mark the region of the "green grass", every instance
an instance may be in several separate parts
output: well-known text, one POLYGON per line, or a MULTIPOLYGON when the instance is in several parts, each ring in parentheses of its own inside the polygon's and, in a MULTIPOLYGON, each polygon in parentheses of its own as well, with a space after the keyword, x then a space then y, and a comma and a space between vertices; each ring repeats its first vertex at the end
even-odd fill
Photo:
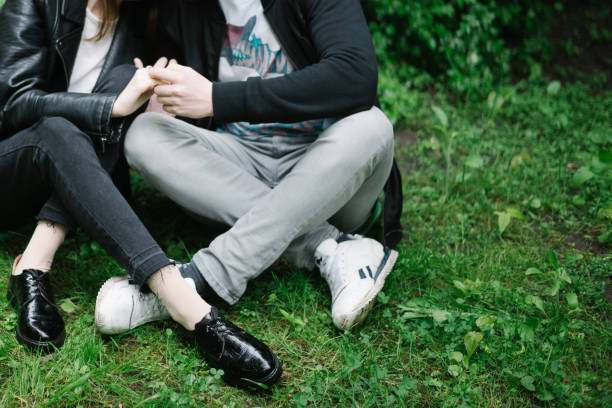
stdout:
MULTIPOLYGON (((501 89, 479 104, 460 104, 443 94, 414 90, 383 77, 383 106, 398 123, 397 154, 404 176, 404 223, 406 230, 397 264, 365 325, 347 335, 336 331, 331 323, 329 291, 318 275, 279 262, 250 286, 245 297, 235 306, 224 309, 228 317, 268 343, 284 362, 285 374, 270 394, 254 394, 226 386, 199 356, 187 334, 171 322, 151 324, 122 335, 104 339, 93 329, 93 310, 97 289, 107 278, 124 272, 82 233, 72 236, 60 250, 53 271, 53 283, 60 303, 69 298, 77 310, 64 314, 68 337, 63 349, 47 358, 33 355, 17 344, 14 335, 16 316, 3 296, 0 301, 0 406, 104 407, 229 406, 390 406, 447 407, 612 406, 610 362, 612 358, 611 304, 604 285, 612 285, 611 241, 612 177, 609 153, 612 148, 612 93, 597 82, 555 85, 537 77, 501 89)), ((184 260, 219 232, 195 223, 136 177, 135 208, 171 257, 184 260)), ((7 277, 14 256, 24 249, 32 226, 0 235, 0 272, 7 277)), ((5 278, 0 281, 0 294, 6 291, 5 278)))

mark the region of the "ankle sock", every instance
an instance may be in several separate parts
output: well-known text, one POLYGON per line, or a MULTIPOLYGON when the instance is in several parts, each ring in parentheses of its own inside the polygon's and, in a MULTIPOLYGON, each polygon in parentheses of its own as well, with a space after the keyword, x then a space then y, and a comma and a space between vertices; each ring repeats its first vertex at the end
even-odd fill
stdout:
POLYGON ((186 280, 190 279, 194 283, 197 293, 208 303, 212 305, 220 306, 226 303, 224 299, 221 298, 209 284, 204 277, 202 273, 193 261, 178 266, 181 276, 186 280))
POLYGON ((191 279, 195 286, 196 291, 200 294, 204 292, 209 285, 207 283, 203 277, 201 273, 197 267, 193 262, 189 262, 181 265, 178 268, 181 274, 184 279, 191 279))
POLYGON ((340 243, 346 241, 350 241, 348 240, 355 239, 349 234, 348 234, 341 232, 336 239, 337 242, 340 243))

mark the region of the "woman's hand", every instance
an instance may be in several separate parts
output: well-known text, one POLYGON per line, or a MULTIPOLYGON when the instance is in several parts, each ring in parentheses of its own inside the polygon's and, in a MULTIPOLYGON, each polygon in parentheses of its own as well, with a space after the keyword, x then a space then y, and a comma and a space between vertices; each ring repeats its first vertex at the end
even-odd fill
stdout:
MULTIPOLYGON (((114 103, 111 116, 114 117, 124 117, 130 115, 138 109, 150 98, 153 93, 154 87, 160 83, 150 77, 149 72, 150 67, 144 67, 142 61, 138 58, 134 58, 134 65, 138 68, 130 81, 124 89, 119 95, 114 103)), ((168 61, 165 57, 161 57, 154 65, 155 68, 163 68, 167 65, 168 61)))
POLYGON ((161 114, 173 117, 177 116, 175 115, 167 112, 163 109, 163 105, 159 102, 156 94, 152 94, 150 98, 147 106, 145 110, 145 112, 152 112, 161 114))

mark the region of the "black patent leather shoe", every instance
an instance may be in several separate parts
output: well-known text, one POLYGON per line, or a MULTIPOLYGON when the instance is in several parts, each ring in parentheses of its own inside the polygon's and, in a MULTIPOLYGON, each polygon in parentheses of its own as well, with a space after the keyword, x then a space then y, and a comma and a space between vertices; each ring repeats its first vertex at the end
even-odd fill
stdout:
POLYGON ((65 338, 65 326, 56 304, 51 288, 48 274, 35 269, 27 269, 20 275, 9 277, 7 298, 13 307, 18 310, 18 321, 16 329, 16 338, 22 344, 37 351, 50 352, 63 345, 65 338))
POLYGON ((267 389, 278 381, 282 373, 282 367, 280 362, 267 346, 223 317, 216 308, 212 307, 211 312, 202 319, 195 327, 195 335, 199 350, 205 357, 209 364, 224 371, 223 379, 231 385, 246 387, 252 386, 267 389))

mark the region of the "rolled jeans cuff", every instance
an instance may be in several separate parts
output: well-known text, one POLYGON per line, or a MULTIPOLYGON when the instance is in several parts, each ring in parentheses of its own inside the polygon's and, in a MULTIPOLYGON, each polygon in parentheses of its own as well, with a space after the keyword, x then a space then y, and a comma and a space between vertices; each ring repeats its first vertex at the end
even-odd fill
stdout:
POLYGON ((156 272, 164 267, 172 264, 172 263, 159 247, 153 247, 138 255, 131 260, 129 270, 130 277, 133 283, 141 288, 146 285, 147 280, 156 272))
POLYGON ((36 217, 36 221, 47 221, 55 224, 59 224, 66 228, 66 230, 70 231, 74 231, 77 227, 76 223, 70 215, 64 209, 57 206, 56 204, 56 200, 51 199, 44 205, 39 213, 36 217))

